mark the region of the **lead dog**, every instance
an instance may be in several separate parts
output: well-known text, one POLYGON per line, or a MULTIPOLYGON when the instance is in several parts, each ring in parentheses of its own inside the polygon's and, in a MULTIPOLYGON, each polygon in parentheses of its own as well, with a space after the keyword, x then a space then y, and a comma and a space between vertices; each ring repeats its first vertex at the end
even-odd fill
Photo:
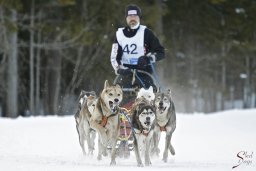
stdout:
POLYGON ((171 143, 171 141, 172 135, 176 128, 176 116, 175 107, 171 97, 171 93, 170 89, 166 91, 168 92, 162 93, 156 93, 155 100, 154 105, 155 103, 156 111, 156 123, 154 131, 154 146, 152 152, 158 155, 160 151, 158 147, 161 133, 161 131, 166 131, 165 144, 165 146, 163 154, 163 161, 167 163, 168 153, 168 148, 173 156, 174 154, 175 156, 175 151, 171 143))
POLYGON ((143 98, 137 98, 135 102, 131 111, 132 117, 132 126, 134 130, 133 134, 134 136, 134 147, 136 158, 138 162, 138 166, 143 166, 141 159, 140 152, 141 150, 141 154, 145 157, 145 165, 147 166, 151 165, 150 157, 149 155, 150 151, 150 147, 153 135, 153 133, 155 122, 155 108, 150 103, 147 99, 142 97, 143 98))
POLYGON ((89 120, 91 116, 91 112, 95 106, 95 102, 96 96, 95 92, 87 92, 82 90, 79 97, 78 111, 77 112, 75 115, 76 124, 76 128, 78 133, 79 138, 79 142, 82 149, 84 155, 86 155, 85 148, 85 141, 87 141, 88 150, 88 154, 93 154, 94 146, 95 143, 94 143, 96 135, 95 131, 90 127, 89 120))
POLYGON ((96 103, 95 109, 91 112, 92 115, 90 119, 90 126, 98 133, 99 137, 99 144, 98 142, 99 147, 98 156, 98 160, 102 160, 102 154, 106 149, 109 144, 112 147, 111 156, 111 165, 117 164, 116 163, 115 159, 116 151, 116 146, 117 140, 119 133, 119 114, 120 110, 119 105, 121 102, 123 97, 123 93, 121 87, 118 85, 110 86, 107 80, 106 79, 104 86, 104 88, 95 103, 96 103))

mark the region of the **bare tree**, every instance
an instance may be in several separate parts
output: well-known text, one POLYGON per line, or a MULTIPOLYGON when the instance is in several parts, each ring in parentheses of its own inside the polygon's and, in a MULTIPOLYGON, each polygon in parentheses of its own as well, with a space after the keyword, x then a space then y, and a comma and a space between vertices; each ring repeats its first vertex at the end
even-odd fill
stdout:
POLYGON ((17 14, 16 10, 12 9, 11 11, 11 15, 10 20, 12 24, 14 27, 9 33, 8 38, 9 36, 9 44, 8 48, 9 52, 8 57, 8 64, 7 83, 7 116, 10 117, 17 117, 18 115, 18 106, 17 102, 18 92, 18 69, 17 56, 18 52, 17 35, 17 27, 15 27, 17 23, 17 14))
MULTIPOLYGON (((155 25, 156 29, 156 33, 159 35, 161 43, 163 43, 164 39, 163 26, 163 18, 162 20, 163 14, 163 5, 162 0, 155 0, 155 3, 157 8, 156 9, 157 11, 156 16, 157 14, 157 19, 155 25)), ((166 60, 162 61, 161 60, 158 64, 158 66, 162 66, 163 67, 158 67, 157 69, 159 77, 161 81, 161 83, 164 79, 164 71, 167 66, 165 63, 166 63, 166 60)), ((159 82, 158 84, 160 84, 159 82)), ((162 86, 161 88, 163 88, 162 86)))
POLYGON ((34 26, 35 28, 34 24, 35 10, 34 0, 31 0, 31 8, 30 25, 30 54, 30 73, 30 101, 29 106, 31 114, 33 114, 35 113, 34 104, 35 99, 34 92, 34 26))
MULTIPOLYGON (((37 48, 36 55, 36 86, 35 101, 36 105, 35 103, 36 108, 35 110, 36 114, 40 114, 40 86, 41 88, 40 84, 41 72, 40 73, 41 67, 41 49, 39 48, 37 48)), ((41 43, 41 29, 39 29, 39 31, 37 33, 37 43, 41 43)), ((39 11, 39 24, 41 21, 42 12, 40 11, 39 11)))

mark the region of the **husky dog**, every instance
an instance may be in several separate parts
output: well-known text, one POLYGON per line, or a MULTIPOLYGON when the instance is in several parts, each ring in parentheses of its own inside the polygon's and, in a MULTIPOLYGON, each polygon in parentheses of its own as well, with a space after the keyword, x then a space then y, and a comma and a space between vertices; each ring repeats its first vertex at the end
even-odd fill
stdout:
POLYGON ((112 148, 111 157, 111 165, 117 164, 116 163, 115 159, 116 147, 117 140, 119 133, 119 114, 120 110, 119 105, 121 102, 123 97, 123 93, 121 88, 119 85, 111 86, 109 84, 107 80, 106 79, 104 86, 104 88, 101 93, 99 98, 97 99, 95 109, 91 112, 92 115, 90 119, 90 126, 98 133, 99 137, 99 143, 98 160, 102 160, 102 152, 104 155, 104 151, 107 147, 109 144, 112 148))
POLYGON ((165 146, 163 156, 163 161, 167 163, 168 153, 168 148, 173 156, 174 154, 175 156, 175 151, 172 145, 171 146, 171 141, 172 135, 176 128, 176 116, 175 107, 171 97, 171 93, 170 89, 165 93, 156 93, 155 101, 154 102, 156 109, 156 123, 154 131, 154 146, 152 152, 158 155, 160 151, 158 147, 159 142, 161 133, 161 131, 166 131, 165 146))
POLYGON ((153 136, 153 132, 155 123, 155 109, 146 98, 142 97, 137 99, 136 100, 131 111, 132 117, 132 126, 134 130, 134 147, 135 153, 138 163, 139 166, 143 166, 140 155, 141 150, 141 154, 145 157, 145 165, 147 166, 151 165, 150 157, 149 154, 151 142, 153 136))
POLYGON ((146 89, 142 88, 138 91, 136 99, 137 98, 138 99, 142 97, 143 97, 150 102, 154 101, 155 97, 155 95, 153 91, 153 87, 151 86, 148 88, 150 89, 146 89))
POLYGON ((91 116, 91 111, 95 106, 95 102, 96 96, 95 92, 87 92, 82 90, 79 97, 78 111, 77 112, 75 115, 76 124, 76 128, 79 136, 79 142, 82 149, 84 155, 86 155, 85 148, 85 140, 87 141, 88 149, 88 154, 93 154, 95 137, 96 137, 96 134, 94 130, 90 128, 89 121, 89 120, 91 116))

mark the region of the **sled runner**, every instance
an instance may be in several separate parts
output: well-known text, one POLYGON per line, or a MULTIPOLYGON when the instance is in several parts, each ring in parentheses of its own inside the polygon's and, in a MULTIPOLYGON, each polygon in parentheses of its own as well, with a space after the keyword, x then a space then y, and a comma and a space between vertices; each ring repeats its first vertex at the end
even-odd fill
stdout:
POLYGON ((120 128, 120 133, 118 138, 117 147, 115 148, 119 149, 117 151, 118 156, 121 157, 128 158, 130 155, 130 151, 134 150, 133 149, 133 143, 132 128, 131 123, 129 117, 129 112, 127 109, 123 108, 122 107, 122 111, 119 115, 119 119, 120 125, 119 130, 120 128))
POLYGON ((119 140, 123 141, 127 141, 129 138, 132 132, 132 130, 131 126, 127 117, 130 117, 127 115, 129 115, 128 111, 124 108, 122 108, 123 111, 121 112, 119 116, 120 126, 120 131, 119 140))

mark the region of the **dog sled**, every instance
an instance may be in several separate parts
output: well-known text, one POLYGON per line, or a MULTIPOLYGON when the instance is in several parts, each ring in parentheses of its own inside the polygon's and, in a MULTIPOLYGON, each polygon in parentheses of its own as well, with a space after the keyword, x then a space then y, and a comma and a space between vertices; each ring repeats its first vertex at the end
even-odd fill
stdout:
MULTIPOLYGON (((129 112, 127 109, 122 107, 121 109, 120 107, 119 120, 119 131, 118 140, 115 148, 117 149, 117 156, 119 156, 121 158, 128 158, 130 155, 130 151, 134 150, 133 149, 133 143, 132 128, 130 119, 129 112)), ((113 149, 112 148, 110 145, 106 148, 109 150, 113 149)))
POLYGON ((117 153, 119 157, 124 158, 128 158, 130 155, 130 151, 134 150, 133 149, 133 140, 132 131, 132 127, 130 123, 129 115, 129 111, 125 108, 121 108, 121 111, 119 115, 119 120, 120 124, 119 129, 119 134, 116 149, 117 147, 117 153))
POLYGON ((127 69, 125 70, 121 70, 119 75, 117 75, 113 82, 114 85, 118 84, 120 85, 123 92, 123 99, 121 104, 122 110, 121 108, 122 111, 119 116, 120 126, 120 133, 117 144, 116 149, 117 147, 117 156, 126 158, 130 156, 130 151, 134 150, 133 149, 133 142, 132 129, 130 120, 129 111, 134 103, 137 96, 138 91, 142 88, 146 88, 150 86, 152 86, 155 92, 159 87, 155 78, 152 74, 149 73, 142 70, 132 69, 127 69))

